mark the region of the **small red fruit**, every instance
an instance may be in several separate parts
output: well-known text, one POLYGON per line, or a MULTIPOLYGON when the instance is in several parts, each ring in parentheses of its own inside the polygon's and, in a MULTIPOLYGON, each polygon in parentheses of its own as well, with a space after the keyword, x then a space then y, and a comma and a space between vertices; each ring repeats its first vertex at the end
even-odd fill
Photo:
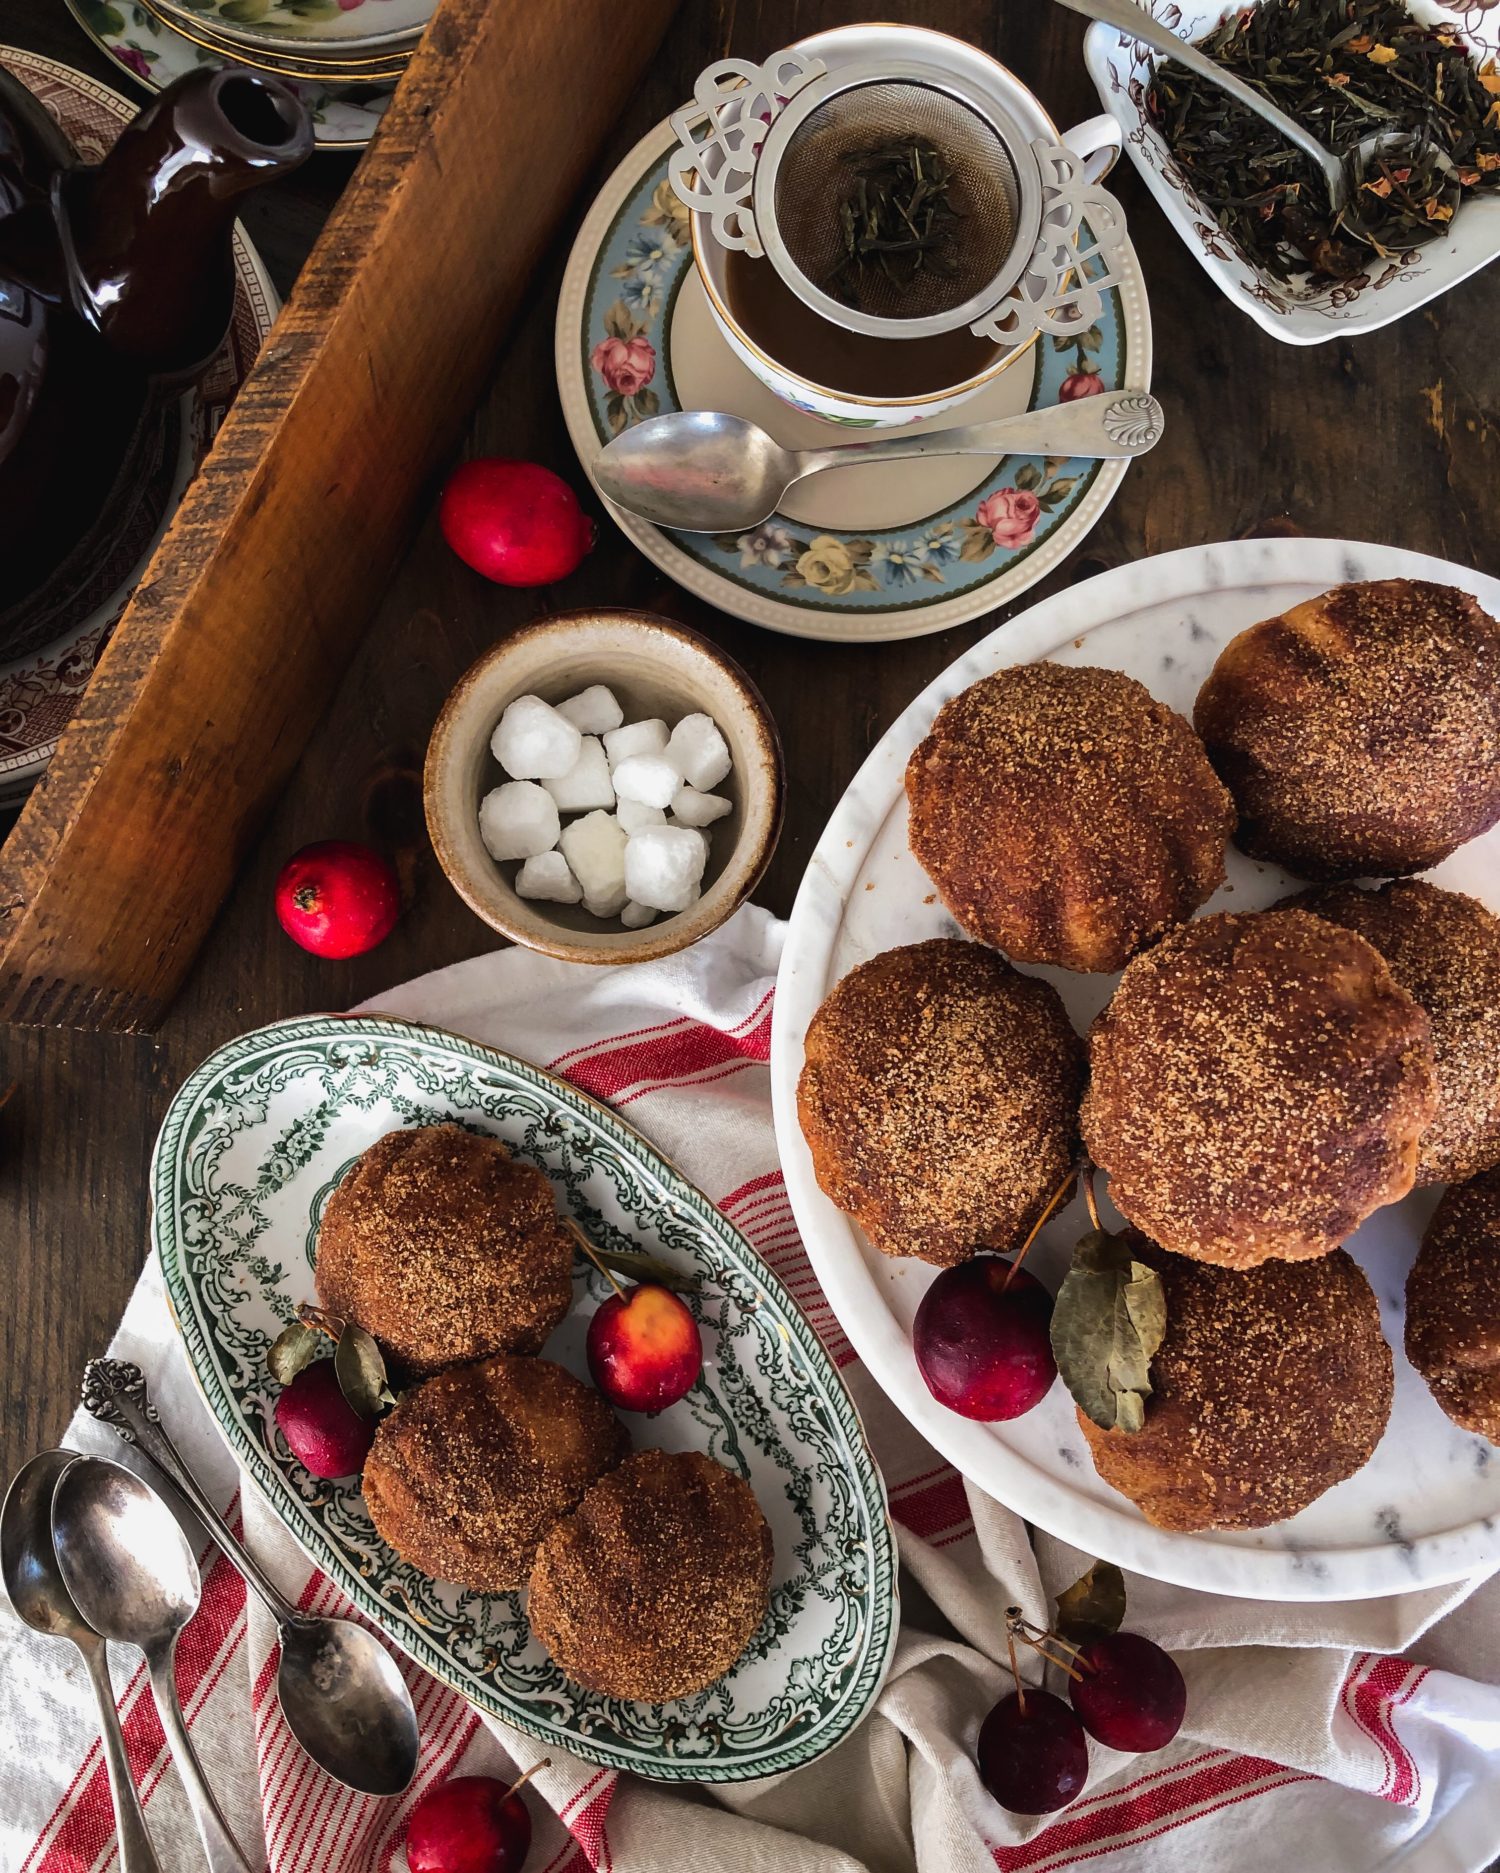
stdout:
POLYGON ((495 582, 516 588, 549 584, 573 572, 593 545, 595 529, 569 485, 542 465, 499 458, 482 458, 463 463, 448 480, 440 500, 439 523, 447 544, 467 565, 495 582))
POLYGON ((331 1358, 315 1361, 299 1371, 281 1393, 275 1405, 275 1419, 294 1455, 310 1473, 324 1480, 335 1480, 360 1473, 374 1437, 375 1425, 360 1417, 342 1394, 331 1358))
POLYGON ((612 1404, 629 1411, 657 1412, 676 1402, 690 1389, 702 1367, 702 1349, 697 1325, 688 1307, 670 1290, 656 1283, 642 1283, 610 1296, 593 1315, 588 1328, 586 1345, 589 1367, 597 1388, 612 1404))
POLYGON ((976 1756, 981 1779, 990 1795, 1005 1808, 1019 1814, 1049 1814, 1067 1805, 1082 1790, 1088 1775, 1088 1750, 1083 1728, 1077 1716, 1061 1699, 1044 1690, 1027 1688, 1023 1693, 1017 1690, 1000 1699, 985 1718, 978 1736, 976 1756))
POLYGON ((531 1844, 531 1820, 521 1793, 496 1778, 466 1775, 438 1785, 418 1802, 409 1819, 406 1845, 409 1873, 519 1873, 531 1844))
POLYGON ((1086 1730, 1100 1742, 1120 1751, 1147 1752, 1163 1748, 1178 1734, 1186 1709, 1186 1686, 1179 1668, 1169 1653, 1142 1635, 1119 1631, 1087 1642, 1073 1662, 1083 1675, 1070 1683, 1071 1701, 1086 1730))
POLYGON ((1049 1390, 1057 1371, 1050 1343, 1051 1295, 1030 1273, 1000 1256, 982 1255, 942 1271, 930 1285, 919 1306, 913 1324, 913 1347, 921 1374, 933 1396, 950 1409, 970 1419, 988 1422, 1010 1420, 1032 1409, 1049 1390))
POLYGON ((275 910, 284 932, 303 948, 323 958, 342 959, 362 954, 376 947, 391 931, 400 915, 400 892, 395 872, 386 860, 365 845, 346 841, 327 841, 305 847, 288 860, 278 877, 275 889, 275 910))

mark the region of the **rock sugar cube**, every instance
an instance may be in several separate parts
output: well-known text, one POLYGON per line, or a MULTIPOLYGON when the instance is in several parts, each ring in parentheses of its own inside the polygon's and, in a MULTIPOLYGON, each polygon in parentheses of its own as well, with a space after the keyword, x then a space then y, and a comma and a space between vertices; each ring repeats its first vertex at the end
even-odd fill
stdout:
POLYGON ((581 888, 585 907, 597 916, 617 916, 628 898, 625 881, 626 835, 612 815, 597 809, 570 823, 561 836, 561 850, 581 888))
POLYGON ((543 782, 563 813, 613 809, 615 803, 615 792, 611 779, 609 766, 601 740, 596 735, 585 735, 582 739, 578 758, 567 774, 543 782))
POLYGON ((524 898, 572 904, 580 901, 584 893, 561 851, 551 850, 529 858, 520 868, 515 879, 515 891, 524 898))
POLYGON ((604 685, 594 685, 556 706, 557 710, 585 735, 600 736, 619 727, 623 721, 623 711, 612 691, 604 685))
POLYGON ((483 844, 496 861, 533 858, 551 850, 559 842, 560 818, 556 802, 545 788, 529 780, 508 782, 486 794, 479 807, 479 827, 483 844))
POLYGON ((669 738, 665 721, 654 718, 625 725, 604 733, 603 740, 607 756, 612 768, 627 759, 637 755, 661 755, 667 747, 669 738))
POLYGON ((492 753, 509 776, 516 780, 551 780, 566 775, 578 760, 583 735, 574 724, 537 696, 527 695, 517 698, 506 707, 491 739, 492 753))
POLYGON ((654 922, 659 913, 654 908, 628 901, 620 913, 620 920, 623 926, 629 929, 643 928, 654 922))
POLYGON ((616 815, 623 830, 630 835, 650 825, 659 825, 665 823, 666 815, 663 809, 645 805, 639 802, 622 798, 617 801, 616 815))
POLYGON ((729 749, 717 726, 706 713, 692 713, 682 718, 670 734, 665 754, 683 779, 696 789, 708 791, 729 774, 732 763, 729 749))
POLYGON ((682 782, 672 800, 674 822, 691 828, 704 828, 733 810, 731 801, 725 797, 700 791, 688 783, 682 782))
POLYGON ((646 828, 629 838, 624 855, 624 882, 630 901, 669 913, 685 909, 696 897, 707 859, 707 843, 700 831, 665 825, 646 828))
POLYGON ((671 804, 681 783, 676 769, 664 756, 634 755, 619 762, 613 769, 613 785, 618 796, 644 805, 664 809, 671 804))

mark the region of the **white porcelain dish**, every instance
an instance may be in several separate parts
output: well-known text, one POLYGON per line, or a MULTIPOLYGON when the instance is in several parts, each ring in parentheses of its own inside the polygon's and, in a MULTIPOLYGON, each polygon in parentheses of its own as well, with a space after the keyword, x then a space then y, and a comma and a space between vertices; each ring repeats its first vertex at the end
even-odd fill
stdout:
MULTIPOLYGON (((1276 539, 1189 548, 1098 575, 1019 615, 950 667, 895 722, 855 777, 816 847, 794 908, 778 984, 772 1067, 779 1149, 794 1210, 816 1273, 844 1331, 895 1404, 942 1454, 999 1501, 1077 1547, 1168 1583, 1269 1601, 1361 1599, 1454 1581, 1500 1562, 1500 1463, 1488 1442, 1458 1429, 1442 1413, 1400 1352, 1404 1274, 1439 1193, 1429 1190, 1376 1213, 1347 1245, 1371 1278, 1397 1361, 1396 1399, 1390 1425, 1370 1464, 1293 1519, 1260 1531, 1196 1534, 1162 1532, 1098 1478, 1060 1382, 1031 1414, 1004 1425, 973 1424, 939 1406, 925 1389, 911 1350, 909 1323, 935 1269, 882 1257, 819 1190, 796 1118, 795 1092, 808 1020, 837 980, 861 960, 897 945, 957 931, 907 847, 903 768, 942 702, 996 667, 1040 660, 1120 668, 1186 713, 1224 642, 1246 626, 1345 580, 1405 575, 1460 585, 1500 616, 1500 581, 1420 554, 1352 542, 1276 539)), ((1464 848, 1431 875, 1500 909, 1500 827, 1464 848)), ((1208 910, 1260 908, 1296 886, 1287 874, 1230 852, 1229 879, 1208 910)), ((1030 1263, 1054 1292, 1083 1223, 1077 1202, 1041 1234, 1030 1263)), ((1117 978, 1035 970, 1057 986, 1081 1030, 1106 1001, 1117 978)))
MULTIPOLYGON (((1084 38, 1085 62, 1104 106, 1121 124, 1125 149, 1155 199, 1196 258, 1231 300, 1279 341, 1306 346, 1387 325, 1450 289, 1500 255, 1500 191, 1466 201, 1452 220, 1448 236, 1384 261, 1372 258, 1371 269, 1354 280, 1314 289, 1285 286, 1244 261, 1188 184, 1147 116, 1144 97, 1157 54, 1139 41, 1128 41, 1112 27, 1094 24, 1084 38)), ((1410 11, 1419 21, 1454 25, 1482 61, 1500 54, 1500 11, 1491 0, 1463 0, 1449 7, 1430 0, 1410 0, 1410 11)), ((1198 41, 1238 8, 1221 0, 1144 0, 1145 9, 1186 40, 1198 41)))

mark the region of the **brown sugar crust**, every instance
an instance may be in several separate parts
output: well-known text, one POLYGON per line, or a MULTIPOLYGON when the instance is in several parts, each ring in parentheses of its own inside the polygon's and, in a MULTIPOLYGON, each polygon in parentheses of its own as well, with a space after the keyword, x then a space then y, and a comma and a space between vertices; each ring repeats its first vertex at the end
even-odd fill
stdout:
POLYGON ((508 1591, 524 1586, 537 1545, 552 1526, 577 1505, 592 1482, 623 1459, 629 1439, 601 1396, 560 1367, 543 1359, 503 1355, 441 1373, 407 1390, 378 1428, 363 1474, 363 1496, 378 1533, 401 1557, 428 1575, 482 1591, 508 1591))
POLYGON ((966 1260, 978 1248, 1013 1249, 1067 1173, 1075 1150, 1084 1050, 1054 989, 1022 974, 991 950, 957 939, 937 939, 884 952, 840 980, 809 1024, 798 1092, 798 1113, 821 1189, 886 1253, 945 1264, 966 1260))
POLYGON ((319 1228, 315 1280, 325 1308, 351 1317, 379 1340, 405 1372, 422 1375, 499 1351, 535 1353, 571 1306, 572 1243, 558 1220, 552 1186, 543 1171, 513 1158, 500 1141, 471 1134, 452 1124, 391 1132, 362 1153, 329 1199, 319 1228))
POLYGON ((771 1532, 748 1483, 702 1453, 647 1450, 634 1454, 589 1491, 576 1512, 554 1527, 540 1546, 531 1575, 528 1614, 535 1635, 567 1676, 595 1692, 657 1703, 699 1691, 730 1670, 760 1626, 767 1610, 773 1553, 771 1532))
POLYGON ((1096 1164, 1110 1174, 1110 1195, 1128 1220, 1171 1251, 1236 1268, 1323 1255, 1346 1239, 1373 1210, 1405 1195, 1413 1185, 1419 1142, 1437 1107, 1428 1019, 1364 938, 1299 910, 1200 917, 1130 964, 1091 1035, 1092 1080, 1082 1110, 1083 1138, 1096 1164))
POLYGON ((1407 1280, 1405 1346, 1408 1359, 1429 1386, 1437 1403, 1457 1425, 1500 1444, 1500 1171, 1492 1171, 1448 1192, 1433 1216, 1407 1280))
POLYGON ((1015 958, 1080 971, 1112 971, 1200 906, 1224 880, 1224 850, 1235 822, 1232 804, 1188 721, 1156 700, 1141 684, 1114 670, 1041 663, 1002 669, 946 702, 906 768, 910 847, 962 928, 1015 958))
POLYGON ((1400 880, 1373 891, 1346 884, 1313 889, 1286 902, 1355 931, 1379 950, 1396 980, 1429 1015, 1438 1087, 1438 1113, 1420 1143, 1416 1184, 1460 1183, 1500 1164, 1500 919, 1471 897, 1418 880, 1400 880))
POLYGON ((1100 1477, 1137 1503, 1150 1523, 1168 1529, 1255 1528, 1289 1518, 1369 1461, 1390 1416, 1394 1384, 1392 1352, 1381 1334, 1376 1298, 1359 1266, 1341 1249, 1310 1263, 1269 1262, 1249 1272, 1221 1269, 1173 1256, 1137 1240, 1132 1250, 1159 1270, 1166 1294, 1166 1333, 1150 1369, 1154 1388, 1140 1432, 1103 1431, 1078 1414, 1100 1477))
POLYGON ((1344 585, 1244 631, 1226 646, 1198 697, 1194 722, 1241 815, 1237 843, 1252 856, 1273 860, 1308 878, 1333 880, 1425 870, 1500 819, 1500 626, 1466 593, 1433 582, 1392 580, 1344 585))

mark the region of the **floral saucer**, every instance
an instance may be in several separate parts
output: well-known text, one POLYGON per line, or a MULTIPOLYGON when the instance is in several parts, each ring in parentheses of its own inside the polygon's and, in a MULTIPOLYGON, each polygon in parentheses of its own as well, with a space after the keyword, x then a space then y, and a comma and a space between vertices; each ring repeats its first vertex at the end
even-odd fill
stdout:
MULTIPOLYGON (((163 464, 157 487, 136 518, 134 532, 99 583, 98 602, 58 640, 14 662, 0 664, 0 808, 18 804, 40 777, 186 485, 208 449, 278 312, 279 298, 243 228, 236 228, 234 242, 236 293, 231 332, 202 382, 182 402, 176 449, 163 464)), ((118 93, 53 60, 18 49, 2 47, 0 63, 22 81, 58 121, 76 149, 89 161, 103 155, 138 108, 118 93)))
MULTIPOLYGON (((87 34, 116 64, 152 90, 159 90, 200 63, 218 67, 230 62, 173 30, 164 20, 133 0, 67 0, 67 6, 87 34)), ((394 89, 393 84, 326 84, 300 80, 285 80, 306 105, 313 122, 316 146, 321 149, 361 150, 374 134, 394 89)))
MULTIPOLYGON (((842 641, 898 639, 941 630, 1001 607, 1050 571, 1091 529, 1117 490, 1128 464, 1013 457, 954 458, 840 468, 794 489, 774 519, 743 535, 712 536, 662 530, 611 506, 612 517, 648 558, 684 587, 729 613, 788 634, 842 641)), ((823 446, 840 439, 828 425, 780 403, 734 356, 715 324, 692 261, 685 212, 667 181, 667 160, 677 138, 665 122, 643 137, 606 183, 577 236, 563 281, 556 327, 556 365, 565 419, 585 471, 611 436, 660 411, 711 407, 749 417, 789 446, 823 446)), ((1149 388, 1152 332, 1138 262, 1127 247, 1127 273, 1098 322, 1075 339, 1047 339, 962 407, 963 422, 980 421, 1126 386, 1149 388)))

